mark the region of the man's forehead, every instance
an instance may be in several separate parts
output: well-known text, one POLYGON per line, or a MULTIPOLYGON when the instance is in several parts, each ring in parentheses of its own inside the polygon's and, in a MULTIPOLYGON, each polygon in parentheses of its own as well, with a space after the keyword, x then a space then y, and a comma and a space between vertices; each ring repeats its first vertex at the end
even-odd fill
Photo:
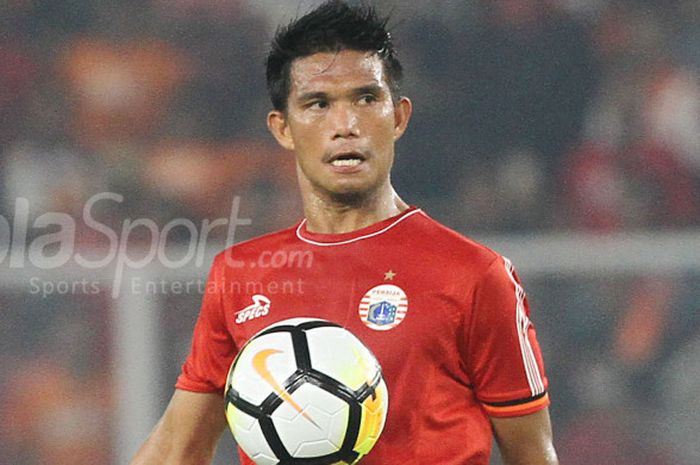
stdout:
POLYGON ((292 64, 290 74, 292 91, 305 92, 310 87, 326 83, 348 84, 350 86, 361 83, 361 85, 376 85, 381 86, 385 84, 384 68, 381 59, 375 53, 349 50, 345 50, 338 52, 320 52, 310 56, 296 59, 292 64))

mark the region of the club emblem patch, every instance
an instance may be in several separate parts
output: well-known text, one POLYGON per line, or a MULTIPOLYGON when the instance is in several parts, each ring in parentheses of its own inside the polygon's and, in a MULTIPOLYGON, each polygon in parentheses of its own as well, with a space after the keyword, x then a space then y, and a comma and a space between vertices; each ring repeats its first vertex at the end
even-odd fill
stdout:
POLYGON ((384 331, 389 330, 399 325, 406 316, 408 309, 408 300, 404 291, 397 286, 390 284, 383 284, 370 289, 363 297, 359 306, 359 315, 364 324, 373 330, 384 331))

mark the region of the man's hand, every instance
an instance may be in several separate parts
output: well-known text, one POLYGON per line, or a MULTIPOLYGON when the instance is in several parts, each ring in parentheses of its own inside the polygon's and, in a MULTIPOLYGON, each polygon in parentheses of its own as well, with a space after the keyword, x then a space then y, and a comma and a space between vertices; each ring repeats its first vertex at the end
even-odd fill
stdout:
POLYGON ((219 438, 226 425, 223 396, 217 394, 205 394, 176 390, 164 414, 146 441, 129 465, 205 465, 210 464, 219 438))
POLYGON ((552 441, 552 433, 548 409, 545 409, 539 412, 525 416, 509 418, 491 418, 495 436, 499 446, 503 460, 506 465, 558 465, 559 463, 552 441))

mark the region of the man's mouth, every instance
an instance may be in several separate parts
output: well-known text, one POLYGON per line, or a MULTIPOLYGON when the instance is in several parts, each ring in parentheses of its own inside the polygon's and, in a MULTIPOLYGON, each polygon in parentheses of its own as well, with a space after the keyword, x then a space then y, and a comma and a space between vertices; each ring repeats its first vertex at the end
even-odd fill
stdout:
POLYGON ((362 153, 356 152, 344 152, 333 155, 328 161, 331 165, 338 167, 348 167, 357 166, 367 159, 362 153))

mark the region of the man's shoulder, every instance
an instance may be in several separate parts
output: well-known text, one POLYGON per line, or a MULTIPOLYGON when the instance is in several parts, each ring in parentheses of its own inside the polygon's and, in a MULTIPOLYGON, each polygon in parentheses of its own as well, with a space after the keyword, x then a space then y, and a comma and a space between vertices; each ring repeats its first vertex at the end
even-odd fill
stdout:
POLYGON ((432 252, 463 264, 487 267, 500 257, 500 254, 476 240, 447 226, 424 213, 416 232, 422 246, 432 252))

